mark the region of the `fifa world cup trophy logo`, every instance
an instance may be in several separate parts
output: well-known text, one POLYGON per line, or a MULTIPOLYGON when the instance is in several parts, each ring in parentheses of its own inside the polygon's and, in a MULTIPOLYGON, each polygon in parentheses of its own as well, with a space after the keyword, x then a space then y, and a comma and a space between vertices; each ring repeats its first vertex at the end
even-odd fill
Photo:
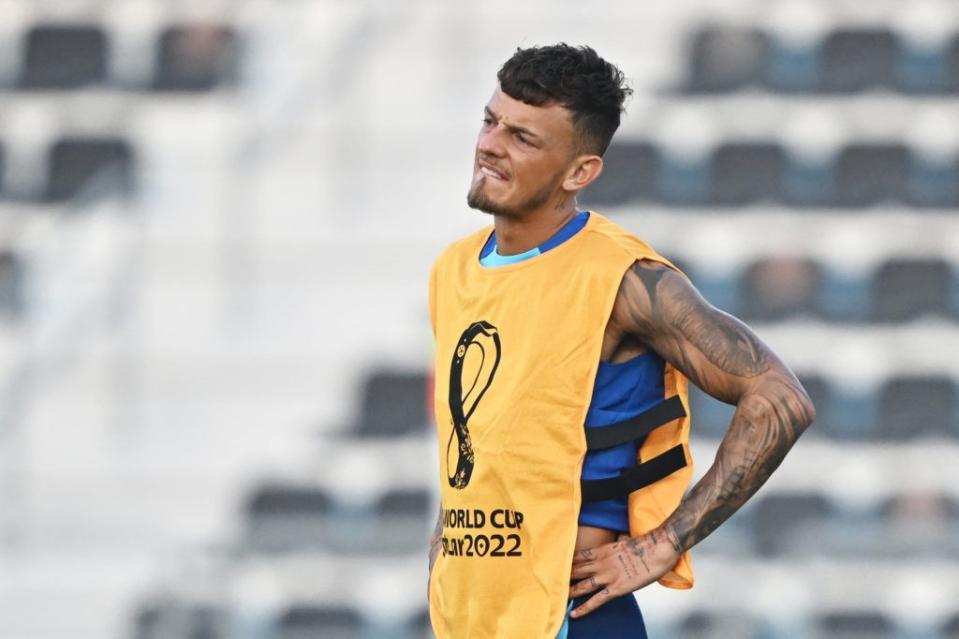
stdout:
POLYGON ((462 489, 468 485, 474 468, 475 456, 468 426, 468 422, 493 380, 500 360, 501 344, 497 328, 484 320, 472 324, 464 331, 459 340, 452 359, 449 383, 449 406, 451 414, 452 429, 447 448, 447 469, 450 487, 462 489), (449 469, 453 467, 450 461, 454 436, 457 440, 455 471, 449 475, 449 469))

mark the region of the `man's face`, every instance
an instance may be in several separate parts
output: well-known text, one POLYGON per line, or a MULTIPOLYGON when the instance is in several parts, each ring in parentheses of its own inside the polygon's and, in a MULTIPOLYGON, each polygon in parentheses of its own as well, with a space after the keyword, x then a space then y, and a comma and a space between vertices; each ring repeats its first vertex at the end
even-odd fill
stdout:
POLYGON ((518 217, 545 204, 559 188, 574 156, 575 131, 568 110, 558 104, 537 107, 515 100, 497 88, 484 110, 484 117, 478 138, 474 159, 474 172, 468 196, 468 206, 491 214, 518 217))

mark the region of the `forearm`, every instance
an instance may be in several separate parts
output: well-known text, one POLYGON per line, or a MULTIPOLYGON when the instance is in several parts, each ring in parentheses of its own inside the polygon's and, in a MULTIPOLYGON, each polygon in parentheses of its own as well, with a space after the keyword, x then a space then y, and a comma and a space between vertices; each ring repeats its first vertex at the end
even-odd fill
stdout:
POLYGON ((713 465, 687 495, 661 528, 678 554, 689 549, 707 536, 741 507, 768 479, 805 429, 814 420, 814 408, 803 390, 790 379, 767 382, 758 386, 756 391, 745 394, 740 400, 729 428, 720 445, 713 465))

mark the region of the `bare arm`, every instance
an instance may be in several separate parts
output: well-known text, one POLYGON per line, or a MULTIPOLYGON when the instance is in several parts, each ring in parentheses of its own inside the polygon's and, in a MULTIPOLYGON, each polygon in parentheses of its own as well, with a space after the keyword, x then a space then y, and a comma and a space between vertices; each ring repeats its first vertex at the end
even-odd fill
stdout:
POLYGON ((703 539, 744 504, 770 476, 802 433, 815 418, 814 407, 794 375, 745 324, 708 304, 682 275, 658 263, 638 261, 624 277, 614 313, 614 321, 621 322, 624 330, 645 342, 684 373, 695 384, 714 397, 737 406, 729 428, 721 442, 714 463, 661 528, 678 553, 687 550, 703 539))
POLYGON ((642 587, 658 579, 671 569, 680 555, 703 539, 733 514, 766 482, 802 433, 816 417, 814 407, 794 375, 745 324, 708 304, 685 277, 660 263, 639 261, 624 276, 610 320, 612 330, 642 341, 679 369, 696 385, 718 399, 736 405, 736 410, 711 467, 661 526, 647 534, 576 553, 573 564, 571 596, 597 593, 572 613, 579 618, 612 598, 642 587))

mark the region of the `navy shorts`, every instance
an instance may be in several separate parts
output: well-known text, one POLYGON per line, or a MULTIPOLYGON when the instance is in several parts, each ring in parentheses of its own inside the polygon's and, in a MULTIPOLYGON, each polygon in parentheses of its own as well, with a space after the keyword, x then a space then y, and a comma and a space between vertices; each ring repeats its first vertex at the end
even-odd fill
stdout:
MULTIPOLYGON (((563 638, 566 631, 565 639, 648 639, 643 618, 634 595, 630 593, 608 602, 584 617, 577 619, 570 619, 567 611, 567 621, 558 637, 563 638)), ((585 603, 592 595, 574 598, 570 610, 585 603)))

